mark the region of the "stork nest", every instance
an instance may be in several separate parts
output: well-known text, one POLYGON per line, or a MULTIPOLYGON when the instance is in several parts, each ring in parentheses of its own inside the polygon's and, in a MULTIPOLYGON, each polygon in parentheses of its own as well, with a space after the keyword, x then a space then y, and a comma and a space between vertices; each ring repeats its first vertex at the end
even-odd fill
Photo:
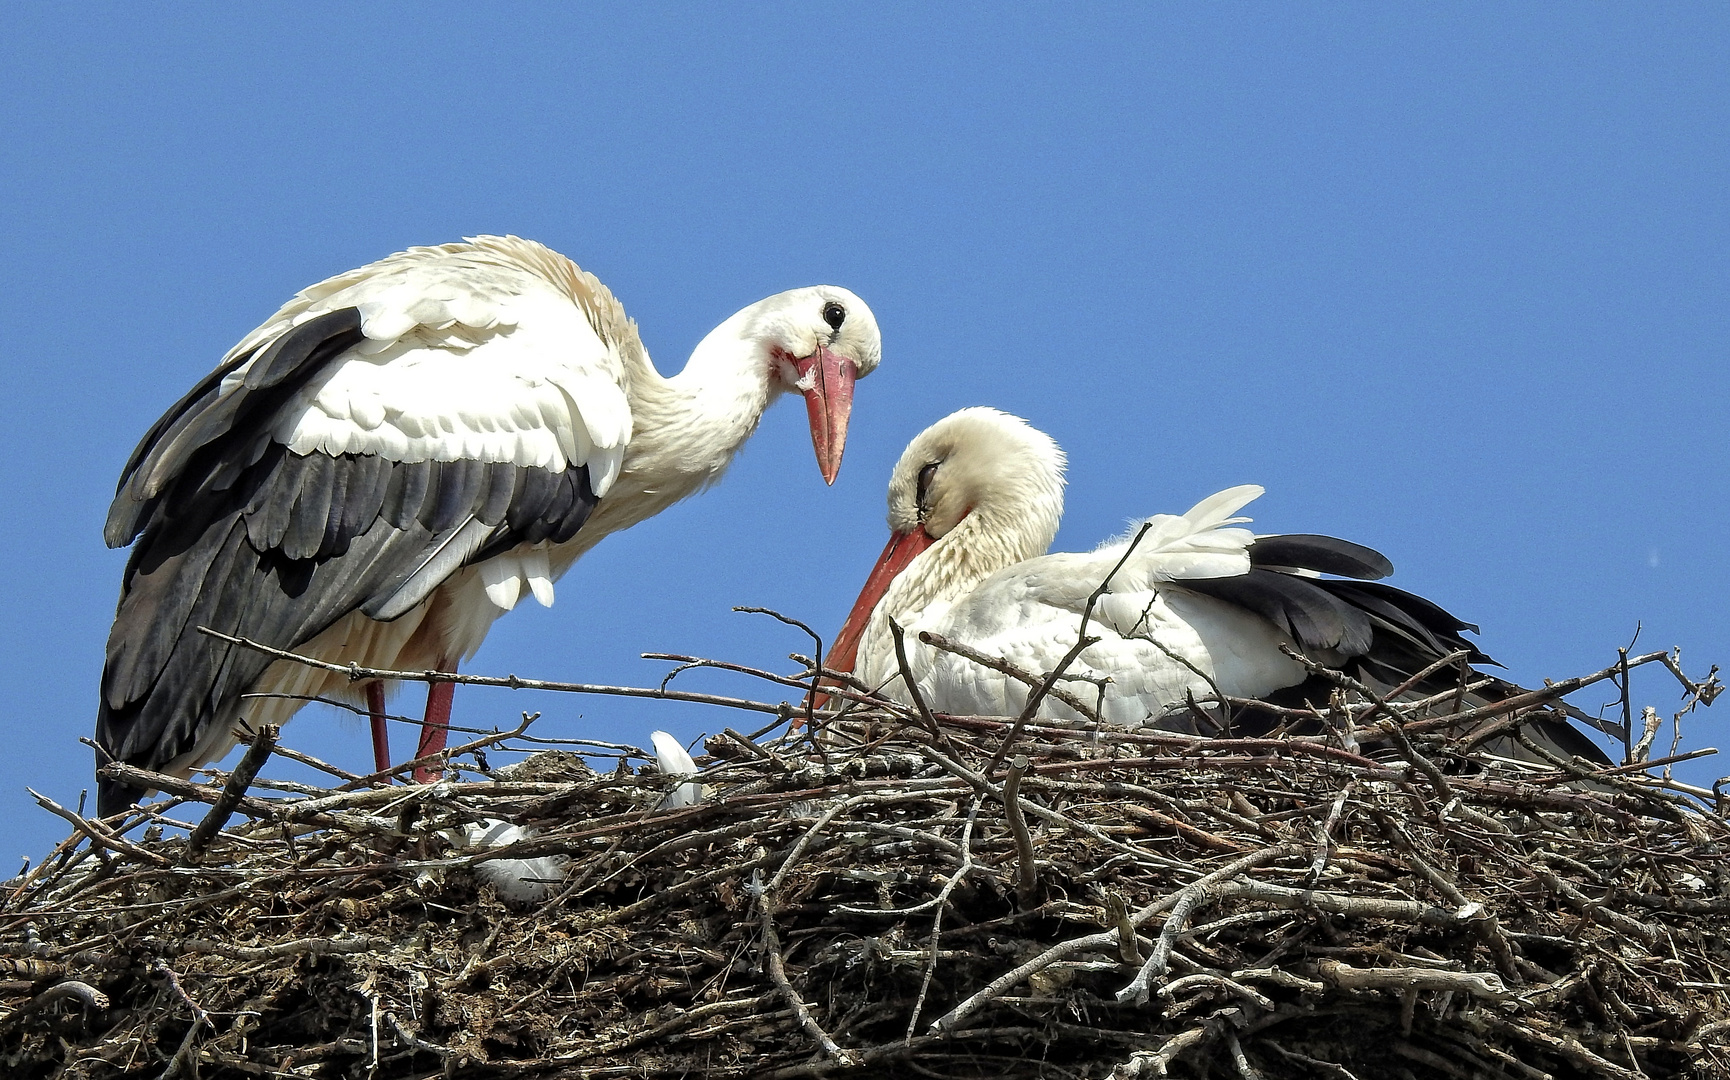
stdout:
MULTIPOLYGON (((0 1067, 8 1077, 872 1077, 1564 1078, 1730 1076, 1730 823, 1716 794, 1671 780, 1651 762, 1596 772, 1578 760, 1529 765, 1491 757, 1449 731, 1447 702, 1392 706, 1344 690, 1310 712, 1328 735, 1206 739, 1098 724, 936 717, 859 692, 849 717, 764 746, 730 730, 719 704, 700 804, 664 807, 677 783, 618 747, 618 770, 599 772, 574 752, 544 752, 496 772, 486 765, 522 728, 454 750, 445 782, 423 786, 307 788, 220 774, 212 785, 154 778, 172 798, 105 825, 56 806, 79 830, 39 865, 0 890, 0 1067), (492 880, 540 856, 559 864, 539 899, 508 901, 492 880), (462 827, 498 821, 528 830, 506 847, 476 848, 462 827)), ((1505 734, 1548 706, 1541 700, 1499 716, 1505 734)), ((1711 677, 1691 687, 1687 708, 1717 692, 1711 677)), ((1586 680, 1626 681, 1627 661, 1586 680)))

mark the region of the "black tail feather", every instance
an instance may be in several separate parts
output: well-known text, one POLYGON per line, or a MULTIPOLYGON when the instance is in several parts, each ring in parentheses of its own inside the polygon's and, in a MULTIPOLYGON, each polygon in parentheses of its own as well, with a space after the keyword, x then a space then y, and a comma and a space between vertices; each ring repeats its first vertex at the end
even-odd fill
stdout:
MULTIPOLYGON (((1284 535, 1258 538, 1249 548, 1252 570, 1242 576, 1184 581, 1180 587, 1240 605, 1265 617, 1321 662, 1325 662, 1383 695, 1409 683, 1401 697, 1407 701, 1441 695, 1488 678, 1473 665, 1499 665, 1462 634, 1479 630, 1431 601, 1370 579, 1392 573, 1392 563, 1372 549, 1326 536, 1284 535), (1448 665, 1413 683, 1414 676, 1455 652, 1464 652, 1464 665, 1448 665)), ((1613 762, 1576 722, 1621 739, 1621 725, 1591 717, 1561 701, 1554 707, 1567 716, 1534 716, 1525 726, 1532 740, 1562 758, 1579 757, 1607 768, 1613 762)), ((1322 676, 1313 677, 1263 697, 1269 705, 1300 708, 1326 703, 1335 685, 1322 676)), ((1492 677, 1465 697, 1467 707, 1489 705, 1526 691, 1511 683, 1492 677)), ((1241 734, 1264 733, 1280 726, 1280 713, 1250 708, 1233 717, 1232 729, 1241 734)), ((1494 740, 1489 749, 1509 757, 1528 760, 1532 754, 1510 738, 1494 740)))

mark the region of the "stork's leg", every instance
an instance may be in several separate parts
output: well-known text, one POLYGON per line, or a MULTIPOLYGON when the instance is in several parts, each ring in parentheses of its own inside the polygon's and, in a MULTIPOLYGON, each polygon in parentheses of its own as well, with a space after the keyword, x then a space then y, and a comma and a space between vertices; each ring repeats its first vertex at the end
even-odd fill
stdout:
POLYGON ((367 683, 366 696, 371 725, 371 731, 375 762, 375 771, 384 772, 390 768, 391 760, 389 749, 389 739, 385 709, 385 689, 381 680, 367 683))
MULTIPOLYGON (((455 684, 451 682, 435 682, 430 684, 416 759, 436 754, 446 748, 452 701, 455 684)), ((419 783, 432 783, 440 778, 441 770, 433 767, 420 767, 414 771, 414 780, 419 783)), ((441 671, 450 670, 450 662, 441 658, 437 669, 441 671)))

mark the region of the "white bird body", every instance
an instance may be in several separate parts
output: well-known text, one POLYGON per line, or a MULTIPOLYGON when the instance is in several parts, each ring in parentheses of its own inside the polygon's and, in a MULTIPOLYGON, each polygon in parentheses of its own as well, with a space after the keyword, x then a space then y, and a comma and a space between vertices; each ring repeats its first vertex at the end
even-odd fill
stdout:
MULTIPOLYGON (((1026 681, 919 639, 927 632, 1014 667, 1036 681, 1059 667, 1078 639, 1090 597, 1104 585, 1085 630, 1099 641, 1080 650, 1059 686, 1110 723, 1133 726, 1150 723, 1196 730, 1195 702, 1226 696, 1261 700, 1284 692, 1325 701, 1331 685, 1310 686, 1308 669, 1281 650, 1286 646, 1386 692, 1458 649, 1471 661, 1488 661, 1458 633, 1472 628, 1426 600, 1370 580, 1392 572, 1391 563, 1370 549, 1329 537, 1304 535, 1255 536, 1237 513, 1264 490, 1252 485, 1233 487, 1203 500, 1183 515, 1155 515, 1091 553, 1045 554, 1062 513, 1064 455, 1052 440, 1014 416, 979 407, 952 414, 914 438, 893 471, 889 492, 891 539, 830 652, 828 664, 901 701, 912 702, 897 659, 891 620, 901 628, 909 673, 929 708, 952 715, 1015 716, 1024 710, 1031 688, 1026 681)), ((1544 731, 1565 752, 1603 759, 1593 743, 1559 721, 1544 731)), ((1047 696, 1036 711, 1041 718, 1080 719, 1083 714, 1056 696, 1047 696)), ((1512 691, 1506 683, 1483 692, 1512 691)))
MULTIPOLYGON (((484 884, 492 885, 501 899, 516 905, 527 905, 546 900, 563 881, 570 862, 568 856, 551 855, 524 859, 504 857, 479 860, 472 864, 477 878, 484 884)), ((536 831, 497 819, 486 818, 444 831, 445 836, 457 849, 473 852, 499 848, 536 838, 536 831)))
MULTIPOLYGON (((1018 485, 1011 498, 970 478, 973 498, 964 514, 901 570, 874 609, 859 645, 855 675, 906 700, 888 620, 901 624, 908 663, 929 707, 954 714, 1018 715, 1032 688, 997 670, 919 641, 919 633, 932 632, 1038 676, 1052 670, 1075 643, 1090 595, 1110 575, 1112 584, 1091 613, 1087 634, 1101 640, 1083 649, 1068 670, 1077 680, 1068 687, 1090 704, 1101 695, 1083 680, 1104 680, 1101 717, 1116 723, 1136 724, 1213 693, 1209 678, 1233 696, 1256 697, 1304 680, 1304 669, 1278 648, 1295 642, 1257 614, 1208 596, 1172 588, 1187 578, 1215 578, 1247 573, 1253 533, 1235 526, 1247 519, 1232 516, 1263 490, 1249 485, 1219 493, 1182 516, 1156 515, 1126 562, 1130 536, 1085 553, 1040 553, 1049 545, 1062 510, 1062 453, 1042 434, 994 410, 975 409, 956 414, 916 441, 902 461, 909 472, 939 457, 932 484, 954 483, 944 470, 967 469, 978 459, 1018 485), (991 441, 990 451, 964 457, 946 436, 961 432, 991 441)), ((1041 715, 1078 718, 1072 707, 1050 696, 1041 704, 1041 715)))
POLYGON ((127 466, 108 521, 107 540, 116 547, 136 540, 109 649, 97 741, 114 757, 181 776, 233 746, 235 722, 280 723, 304 702, 256 695, 352 697, 349 679, 289 662, 263 664, 196 632, 198 623, 333 662, 391 669, 446 670, 475 653, 494 620, 527 595, 551 606, 555 581, 598 540, 649 517, 718 480, 773 398, 789 388, 806 396, 820 467, 831 482, 844 441, 853 380, 877 365, 881 345, 870 308, 844 288, 821 286, 781 293, 742 310, 705 337, 678 376, 659 375, 619 303, 599 281, 545 246, 513 237, 478 237, 459 243, 411 249, 305 289, 232 349, 217 370, 156 423, 127 466))
MULTIPOLYGON (((1107 678, 1098 715, 1113 723, 1134 725, 1172 710, 1193 695, 1200 701, 1214 693, 1208 679, 1232 696, 1259 697, 1304 680, 1304 669, 1278 649, 1295 643, 1258 615, 1210 597, 1151 587, 1116 589, 1104 595, 1089 618, 1088 634, 1101 640, 1083 649, 1068 671, 1079 678, 1107 678)), ((907 626, 909 664, 922 688, 930 688, 930 707, 957 714, 1019 715, 1032 688, 1001 673, 916 641, 919 633, 927 630, 1038 675, 1051 671, 1075 643, 1089 596, 1117 563, 1123 546, 1111 545, 1093 554, 1050 554, 993 575, 962 602, 943 611, 915 614, 907 626)), ((872 662, 861 669, 867 682, 888 682, 897 672, 892 642, 873 643, 872 662)), ((1059 700, 1047 698, 1042 715, 1076 718, 1079 714, 1059 700)), ((1079 680, 1064 684, 1090 705, 1100 697, 1094 688, 1079 680)))

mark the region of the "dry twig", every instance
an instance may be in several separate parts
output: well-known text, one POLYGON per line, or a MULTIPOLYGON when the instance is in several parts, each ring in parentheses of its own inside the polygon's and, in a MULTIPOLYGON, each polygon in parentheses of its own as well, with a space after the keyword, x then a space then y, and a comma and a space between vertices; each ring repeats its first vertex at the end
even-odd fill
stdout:
MULTIPOLYGON (((369 1077, 642 1077, 779 1078, 1239 1076, 1267 1080, 1583 1076, 1680 1080, 1724 1074, 1730 1061, 1729 876, 1719 872, 1730 829, 1706 793, 1648 771, 1701 750, 1604 770, 1565 760, 1500 761, 1448 735, 1487 721, 1509 734, 1562 688, 1623 676, 1615 666, 1481 711, 1453 691, 1410 702, 1343 683, 1324 707, 1271 709, 1290 724, 1348 724, 1365 745, 1356 750, 1307 734, 1217 738, 1038 716, 950 718, 852 689, 821 746, 802 736, 763 743, 730 727, 739 710, 796 720, 794 707, 648 688, 597 688, 698 701, 717 715, 708 797, 696 807, 659 809, 666 781, 630 767, 648 758, 634 746, 584 743, 619 766, 604 776, 567 751, 429 786, 385 786, 386 776, 347 776, 331 791, 237 774, 218 787, 107 764, 108 775, 213 808, 202 858, 159 808, 97 822, 44 799, 77 833, 7 886, 0 914, 0 1051, 13 1075, 73 1080, 121 1074, 369 1077), (548 857, 560 882, 546 901, 504 901, 489 871, 548 857), (473 828, 496 821, 528 830, 505 847, 470 847, 473 828)), ((525 744, 526 721, 456 749, 502 759, 525 744)), ((1716 695, 1716 674, 1690 681, 1670 653, 1627 659, 1670 667, 1695 706, 1716 695)), ((797 678, 724 664, 736 677, 807 686, 823 669, 807 664, 797 678)))

